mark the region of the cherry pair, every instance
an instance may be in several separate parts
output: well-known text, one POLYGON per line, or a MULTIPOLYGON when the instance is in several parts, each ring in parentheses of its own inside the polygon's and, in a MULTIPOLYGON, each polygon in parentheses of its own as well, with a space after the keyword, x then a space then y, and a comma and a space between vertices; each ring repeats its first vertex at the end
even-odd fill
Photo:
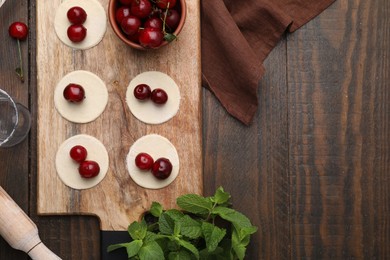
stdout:
POLYGON ((68 27, 67 32, 68 38, 73 42, 77 43, 83 41, 85 38, 87 33, 87 29, 82 24, 86 21, 87 15, 84 9, 78 6, 73 6, 75 7, 70 8, 67 13, 67 17, 69 21, 72 24, 68 27))
POLYGON ((94 161, 90 160, 86 160, 87 156, 87 152, 86 148, 80 145, 75 145, 77 146, 72 147, 70 151, 70 157, 75 161, 79 163, 79 167, 78 170, 80 175, 84 178, 92 178, 98 175, 100 171, 100 167, 98 163, 94 161))
POLYGON ((163 157, 159 158, 155 161, 153 159, 148 153, 139 153, 136 157, 135 159, 135 163, 138 168, 142 170, 151 170, 152 174, 158 179, 165 179, 169 177, 172 171, 172 165, 169 159, 163 157))
POLYGON ((159 104, 164 104, 168 101, 168 96, 166 92, 162 89, 161 88, 157 88, 152 91, 151 90, 150 86, 146 84, 138 84, 134 89, 134 95, 138 100, 142 100, 142 101, 146 100, 150 98, 154 103, 159 104))

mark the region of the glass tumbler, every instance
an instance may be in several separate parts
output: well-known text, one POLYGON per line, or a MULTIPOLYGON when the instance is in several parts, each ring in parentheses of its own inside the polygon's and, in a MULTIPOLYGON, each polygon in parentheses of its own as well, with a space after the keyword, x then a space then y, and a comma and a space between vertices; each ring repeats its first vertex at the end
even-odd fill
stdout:
POLYGON ((28 109, 24 106, 20 104, 15 102, 4 90, 0 89, 0 148, 13 146, 19 143, 24 140, 28 133, 30 129, 31 125, 31 117, 28 109))

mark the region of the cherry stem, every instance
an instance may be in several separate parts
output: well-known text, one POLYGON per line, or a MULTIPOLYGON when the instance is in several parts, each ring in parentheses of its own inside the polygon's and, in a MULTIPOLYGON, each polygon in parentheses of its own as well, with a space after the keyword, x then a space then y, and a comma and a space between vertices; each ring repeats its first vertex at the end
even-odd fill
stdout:
POLYGON ((166 34, 165 28, 166 26, 166 20, 167 16, 170 3, 169 1, 167 4, 167 6, 165 12, 163 23, 163 33, 166 34))
POLYGON ((22 57, 22 53, 20 44, 20 40, 18 39, 17 38, 18 51, 20 67, 18 71, 17 69, 17 74, 18 74, 20 78, 22 83, 24 82, 23 67, 22 57))

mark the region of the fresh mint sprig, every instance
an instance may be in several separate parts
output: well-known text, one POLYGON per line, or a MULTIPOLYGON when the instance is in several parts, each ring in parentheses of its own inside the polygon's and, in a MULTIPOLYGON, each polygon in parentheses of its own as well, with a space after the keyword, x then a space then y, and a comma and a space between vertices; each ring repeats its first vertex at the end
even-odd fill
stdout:
POLYGON ((246 249, 250 241, 250 236, 257 231, 257 227, 253 226, 248 218, 243 214, 231 208, 230 200, 231 196, 220 187, 216 191, 213 197, 205 197, 195 194, 188 194, 178 197, 176 203, 182 210, 172 209, 164 210, 161 204, 157 202, 153 202, 149 211, 155 220, 149 223, 145 221, 145 217, 139 222, 134 222, 129 225, 128 232, 132 240, 131 242, 111 245, 107 248, 108 252, 121 248, 125 248, 129 259, 149 260, 160 259, 176 260, 199 259, 205 260, 212 259, 224 259, 233 260, 237 259, 241 260, 245 258, 246 249))

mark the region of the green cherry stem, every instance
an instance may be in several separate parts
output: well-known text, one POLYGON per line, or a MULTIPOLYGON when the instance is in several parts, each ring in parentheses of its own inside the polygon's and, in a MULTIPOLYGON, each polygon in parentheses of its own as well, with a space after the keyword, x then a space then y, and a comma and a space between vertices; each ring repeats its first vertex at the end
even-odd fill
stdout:
POLYGON ((167 7, 164 14, 163 25, 163 26, 162 30, 164 35, 164 39, 169 42, 170 42, 176 39, 177 38, 176 35, 175 35, 171 33, 167 33, 166 30, 166 19, 168 14, 170 2, 168 2, 167 5, 167 7))
POLYGON ((18 68, 16 68, 16 72, 20 78, 22 83, 24 82, 23 67, 22 57, 22 53, 20 44, 20 40, 18 39, 17 38, 18 53, 19 57, 19 61, 20 67, 18 68))
POLYGON ((166 34, 166 29, 165 31, 166 23, 166 19, 168 14, 168 10, 169 8, 170 2, 168 2, 167 5, 165 12, 164 18, 163 21, 163 33, 166 34))

